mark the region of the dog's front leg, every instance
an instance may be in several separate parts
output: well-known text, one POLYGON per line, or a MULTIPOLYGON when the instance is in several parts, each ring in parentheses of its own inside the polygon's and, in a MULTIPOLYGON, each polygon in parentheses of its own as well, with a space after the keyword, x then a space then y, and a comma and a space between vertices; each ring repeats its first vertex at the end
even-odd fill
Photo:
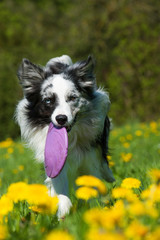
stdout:
POLYGON ((51 178, 47 178, 45 182, 49 190, 49 194, 52 196, 58 195, 57 196, 59 200, 58 209, 57 215, 59 220, 60 219, 63 218, 65 215, 69 213, 70 209, 72 206, 72 204, 68 196, 69 196, 69 190, 67 174, 66 167, 65 165, 64 167, 60 174, 56 177, 52 179, 51 178))

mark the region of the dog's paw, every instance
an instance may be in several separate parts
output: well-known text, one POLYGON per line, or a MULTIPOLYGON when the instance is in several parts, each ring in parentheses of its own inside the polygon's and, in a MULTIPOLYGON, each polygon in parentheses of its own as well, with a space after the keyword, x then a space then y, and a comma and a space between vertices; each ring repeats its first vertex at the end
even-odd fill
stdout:
POLYGON ((57 195, 56 194, 54 187, 53 187, 51 178, 47 177, 47 180, 46 178, 45 183, 46 187, 47 185, 49 197, 50 196, 52 197, 57 195))
POLYGON ((109 167, 107 163, 108 162, 104 162, 102 165, 102 172, 103 176, 102 174, 103 177, 106 181, 111 183, 115 181, 115 179, 113 175, 112 171, 109 167))
POLYGON ((66 214, 69 214, 70 209, 72 206, 72 204, 70 200, 67 196, 63 195, 59 194, 61 195, 58 195, 59 202, 58 207, 58 209, 57 216, 59 220, 63 218, 66 214))

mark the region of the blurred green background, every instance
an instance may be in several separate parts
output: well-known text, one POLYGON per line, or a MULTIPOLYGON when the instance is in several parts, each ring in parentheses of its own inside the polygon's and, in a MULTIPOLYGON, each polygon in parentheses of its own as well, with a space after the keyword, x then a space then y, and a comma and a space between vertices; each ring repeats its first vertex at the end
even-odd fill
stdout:
POLYGON ((24 57, 29 59, 33 62, 44 66, 50 58, 65 54, 70 55, 73 61, 84 59, 91 53, 96 59, 96 73, 98 85, 103 86, 109 91, 112 103, 110 114, 114 123, 119 124, 132 120, 147 121, 159 119, 160 107, 160 0, 87 0, 85 1, 79 0, 2 0, 0 2, 0 140, 9 137, 16 138, 19 134, 19 127, 14 123, 13 117, 16 105, 22 96, 22 92, 16 75, 18 67, 24 57))

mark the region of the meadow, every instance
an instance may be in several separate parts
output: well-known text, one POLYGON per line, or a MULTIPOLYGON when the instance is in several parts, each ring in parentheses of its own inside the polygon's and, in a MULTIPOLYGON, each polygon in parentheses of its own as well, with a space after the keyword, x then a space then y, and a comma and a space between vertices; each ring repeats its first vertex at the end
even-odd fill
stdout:
POLYGON ((106 183, 91 176, 83 176, 76 180, 77 190, 72 190, 72 198, 73 206, 69 215, 58 222, 56 215, 58 199, 55 197, 49 197, 46 188, 43 184, 45 179, 44 166, 34 161, 34 155, 20 140, 14 141, 8 138, 0 143, 0 240, 4 239, 13 240, 54 240, 52 239, 65 240, 113 240, 117 239, 122 240, 160 240, 160 230, 159 226, 160 222, 160 120, 147 123, 132 123, 119 127, 113 126, 110 136, 110 153, 108 159, 116 180, 113 184, 106 183))

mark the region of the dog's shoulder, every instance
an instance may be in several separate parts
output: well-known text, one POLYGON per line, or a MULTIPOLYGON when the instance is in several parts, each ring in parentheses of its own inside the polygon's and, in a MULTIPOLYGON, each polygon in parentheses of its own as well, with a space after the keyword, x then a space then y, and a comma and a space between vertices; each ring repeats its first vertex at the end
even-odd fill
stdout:
POLYGON ((96 105, 98 105, 102 114, 107 114, 110 108, 110 104, 111 104, 109 96, 109 93, 102 88, 98 88, 95 92, 95 99, 93 100, 96 105))

